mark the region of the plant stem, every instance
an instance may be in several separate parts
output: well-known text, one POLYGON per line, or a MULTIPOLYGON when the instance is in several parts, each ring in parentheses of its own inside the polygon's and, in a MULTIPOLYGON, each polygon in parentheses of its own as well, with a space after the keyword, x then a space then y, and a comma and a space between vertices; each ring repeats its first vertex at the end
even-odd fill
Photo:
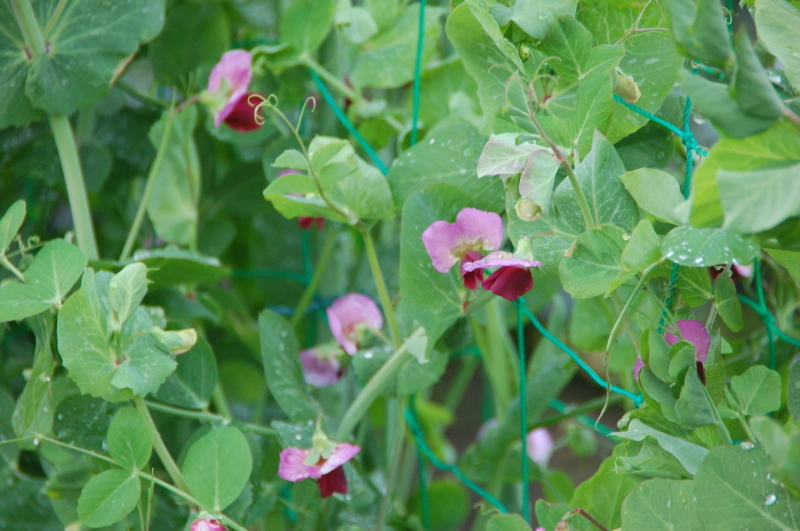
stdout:
POLYGON ((623 320, 647 278, 648 274, 659 264, 654 264, 643 271, 639 280, 627 300, 610 332, 605 351, 607 353, 610 351, 611 345, 615 335, 619 328, 623 320))
MULTIPOLYGON (((206 411, 194 411, 144 400, 149 409, 176 416, 204 421, 217 422, 226 420, 224 416, 206 411)), ((250 431, 265 435, 275 435, 276 431, 271 428, 253 423, 245 423, 250 431)))
POLYGON ((175 112, 171 109, 168 113, 161 140, 155 159, 149 171, 142 197, 119 259, 120 263, 126 261, 130 256, 139 233, 150 197, 160 174, 162 165, 166 155, 167 148, 171 134, 173 120, 175 112))
POLYGON ((363 99, 361 95, 353 89, 349 87, 321 65, 309 55, 306 52, 300 55, 300 62, 315 72, 322 78, 348 99, 354 102, 359 102, 363 99))
POLYGON ((0 256, 0 264, 6 268, 14 274, 20 281, 25 282, 25 279, 23 273, 19 271, 19 270, 7 257, 3 255, 4 256, 0 256))
POLYGON ((390 456, 388 469, 386 477, 386 491, 380 505, 377 519, 375 527, 375 531, 382 531, 394 493, 396 481, 401 465, 404 451, 405 435, 405 421, 400 402, 401 398, 390 399, 389 408, 394 410, 394 414, 389 416, 394 418, 394 428, 391 433, 387 433, 387 440, 391 441, 389 454, 390 456))
POLYGON ((226 420, 231 420, 233 416, 223 389, 220 383, 218 382, 213 389, 211 397, 214 406, 221 417, 226 420))
POLYGON ((784 105, 784 117, 788 119, 796 128, 800 129, 800 117, 792 110, 788 106, 784 105))
POLYGON ((290 323, 296 329, 302 321, 306 310, 311 302, 318 288, 321 281, 325 274, 336 243, 337 232, 334 228, 329 228, 326 235, 322 251, 310 282, 306 287, 299 301, 291 318, 290 323))
POLYGON ((358 227, 362 234, 365 244, 365 248, 371 270, 382 306, 387 319, 388 324, 393 347, 397 349, 400 343, 401 336, 392 304, 379 263, 375 247, 369 229, 359 222, 358 227))
POLYGON ((143 414, 149 425, 153 435, 154 445, 156 452, 176 486, 181 490, 189 492, 181 472, 165 445, 148 409, 146 404, 140 395, 135 395, 133 400, 136 408, 143 414))
POLYGON ((28 52, 35 58, 43 54, 45 47, 45 41, 41 29, 29 0, 11 0, 11 4, 13 10, 27 47, 29 48, 28 52))
POLYGON ((749 426, 743 414, 738 412, 737 416, 739 421, 747 436, 750 441, 754 443, 759 443, 749 426))
POLYGON ((601 524, 593 517, 583 509, 579 508, 573 510, 572 513, 574 515, 581 515, 595 526, 598 530, 603 531, 608 531, 608 529, 601 524))
POLYGON ((339 426, 336 436, 336 441, 344 441, 366 412, 377 397, 389 378, 394 375, 406 360, 405 354, 410 342, 424 335, 424 328, 420 327, 412 333, 406 341, 393 353, 373 376, 360 392, 347 410, 339 426))
POLYGON ((135 87, 122 81, 116 81, 115 86, 135 99, 150 106, 162 109, 170 109, 170 103, 158 98, 154 97, 139 90, 135 87))

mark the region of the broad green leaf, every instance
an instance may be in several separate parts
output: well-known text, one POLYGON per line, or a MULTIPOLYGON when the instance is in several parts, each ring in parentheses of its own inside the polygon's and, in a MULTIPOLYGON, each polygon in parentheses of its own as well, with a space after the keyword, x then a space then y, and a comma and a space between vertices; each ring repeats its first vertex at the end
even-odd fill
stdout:
POLYGON ((308 162, 304 154, 297 150, 293 149, 290 149, 283 152, 275 161, 272 165, 273 167, 299 170, 304 172, 308 172, 308 162))
POLYGON ((0 130, 12 126, 18 127, 26 125, 41 116, 41 111, 33 107, 29 99, 25 95, 25 85, 31 62, 24 50, 24 38, 16 21, 14 10, 10 1, 2 1, 0 5, 0 81, 0 126, 0 130))
POLYGON ((107 438, 108 451, 112 458, 123 468, 144 469, 149 460, 153 445, 153 434, 148 422, 142 413, 132 407, 126 407, 118 410, 109 427, 107 438))
POLYGON ((542 51, 553 57, 551 65, 558 75, 560 79, 568 83, 573 83, 588 79, 593 76, 609 72, 617 66, 625 51, 620 45, 606 44, 592 46, 592 35, 578 20, 570 16, 564 16, 555 20, 550 31, 541 46, 542 51))
POLYGON ((724 65, 730 63, 732 59, 731 44, 721 4, 715 0, 672 0, 665 3, 670 19, 670 26, 673 36, 685 55, 694 59, 702 60, 724 65))
POLYGON ((568 15, 574 15, 578 0, 518 0, 509 6, 499 3, 494 5, 491 10, 492 15, 496 18, 500 26, 505 26, 511 22, 515 23, 519 28, 535 41, 543 39, 551 32, 551 26, 556 26, 559 20, 563 20, 568 15))
MULTIPOLYGON (((197 209, 200 190, 200 174, 199 157, 193 135, 197 120, 197 106, 190 106, 174 116, 172 120, 169 142, 163 162, 147 206, 147 211, 158 235, 168 242, 185 246, 189 246, 196 242, 198 214, 197 209)), ((148 138, 154 147, 159 147, 171 111, 165 111, 160 119, 150 130, 148 138)))
POLYGON ((109 303, 113 313, 114 321, 119 323, 119 327, 136 310, 147 292, 147 267, 140 263, 134 263, 126 266, 112 278, 109 284, 109 303))
POLYGON ((333 0, 295 0, 283 11, 280 25, 281 41, 290 44, 294 52, 298 54, 306 53, 313 54, 325 40, 332 27, 337 3, 333 0))
MULTIPOLYGON (((302 216, 315 217, 322 217, 339 222, 351 222, 349 218, 343 217, 333 210, 319 197, 319 193, 313 178, 305 175, 290 174, 277 179, 268 185, 263 194, 265 199, 271 202, 276 210, 289 219, 302 216)), ((343 205, 335 205, 341 210, 343 205)), ((353 214, 345 212, 346 216, 353 214)))
POLYGON ((756 365, 750 368, 742 374, 733 377, 730 383, 731 393, 737 403, 733 404, 745 416, 762 415, 778 410, 781 406, 781 377, 777 372, 760 365, 756 365))
POLYGON ((707 449, 678 437, 659 431, 647 425, 637 418, 630 421, 626 431, 613 433, 614 437, 636 441, 642 441, 651 436, 663 449, 673 455, 690 474, 696 474, 708 453, 707 449))
MULTIPOLYGON (((650 328, 643 333, 641 344, 643 358, 648 366, 658 378, 665 381, 669 381, 670 348, 661 334, 650 328)), ((674 398, 669 402, 674 404, 674 398)))
MULTIPOLYGON (((580 83, 577 93, 578 102, 576 112, 576 118, 571 121, 571 143, 576 146, 580 153, 586 153, 591 147, 594 151, 595 140, 598 136, 607 141, 601 132, 605 132, 610 124, 612 114, 613 104, 611 93, 612 88, 610 75, 600 74, 586 79, 580 83)), ((622 163, 615 151, 614 156, 622 163)))
POLYGON ((112 274, 105 272, 96 273, 87 268, 84 273, 81 289, 75 292, 64 304, 59 314, 58 325, 58 349, 70 377, 83 392, 114 402, 129 399, 132 392, 143 396, 156 391, 176 367, 175 361, 160 349, 154 338, 148 333, 153 326, 145 310, 140 307, 125 321, 119 334, 110 339, 108 324, 110 313, 108 290, 112 274))
POLYGON ((477 92, 477 86, 473 78, 468 74, 460 57, 455 55, 435 65, 431 65, 423 71, 421 81, 420 112, 420 119, 427 129, 450 116, 454 116, 469 122, 476 127, 480 127, 479 106, 477 92))
POLYGON ((75 246, 68 243, 64 240, 58 239, 49 242, 39 251, 30 265, 24 272, 25 283, 10 283, 0 288, 0 322, 22 319, 42 312, 64 300, 74 284, 80 277, 87 262, 85 255, 75 246))
POLYGON ((378 28, 377 24, 368 10, 360 6, 353 6, 348 2, 343 3, 339 1, 334 20, 336 26, 344 37, 350 42, 354 44, 362 44, 373 36, 378 32, 378 28))
MULTIPOLYGON (((641 445, 637 454, 619 458, 619 464, 621 469, 647 479, 657 478, 672 479, 686 479, 692 477, 674 456, 662 449, 654 439, 645 439, 641 445)), ((632 450, 637 446, 630 445, 632 450)))
POLYGON ((800 86, 800 48, 797 47, 797 43, 800 38, 800 10, 797 5, 785 0, 756 0, 755 22, 760 43, 779 59, 783 67, 784 73, 796 92, 800 86))
POLYGON ((26 204, 24 200, 18 200, 9 208, 0 220, 0 256, 4 255, 9 246, 16 236, 24 220, 26 212, 26 204))
MULTIPOLYGON (((638 130, 615 143, 615 147, 627 170, 632 171, 642 168, 662 168, 666 166, 674 153, 675 149, 675 138, 673 133, 667 129, 653 122, 650 122, 638 130)), ((607 133, 609 139, 614 139, 613 128, 616 122, 612 117, 612 122, 607 133)), ((613 117, 618 116, 616 108, 613 117)))
POLYGON ((182 471, 187 485, 192 494, 209 510, 216 512, 222 511, 235 501, 246 484, 252 470, 252 457, 250 448, 243 434, 237 428, 225 427, 210 432, 194 442, 188 451, 182 467, 182 471))
POLYGON ((622 506, 622 523, 623 529, 642 531, 663 531, 688 530, 693 529, 696 507, 694 492, 694 482, 689 480, 653 479, 642 483, 628 496, 622 506))
POLYGON ((73 394, 61 400, 57 407, 53 428, 53 436, 59 440, 73 445, 100 453, 107 453, 107 431, 119 406, 99 398, 78 394, 73 394))
POLYGON ((139 500, 141 486, 138 476, 127 470, 112 469, 102 472, 93 478, 84 486, 79 499, 77 508, 81 521, 89 527, 103 527, 112 525, 121 520, 135 508, 139 500))
POLYGON ((755 234, 774 227, 789 217, 800 215, 800 192, 797 188, 796 181, 800 165, 792 165, 783 167, 740 172, 721 170, 717 176, 719 192, 724 211, 725 220, 724 227, 738 233, 755 234))
POLYGON ((640 478, 630 473, 615 471, 616 456, 611 456, 603 462, 595 475, 577 487, 570 503, 573 507, 580 507, 596 518, 600 523, 609 529, 617 529, 621 526, 620 513, 621 507, 626 497, 640 483, 640 478))
POLYGON ((284 318, 270 310, 264 310, 259 315, 259 330, 263 367, 269 389, 278 404, 291 420, 296 421, 314 420, 320 412, 319 406, 311 395, 304 379, 299 356, 299 349, 294 330, 284 318))
POLYGON ((725 270, 717 276, 715 281, 714 296, 716 308, 718 313, 728 327, 735 332, 741 330, 744 326, 741 304, 738 299, 735 285, 729 274, 725 270))
POLYGON ((620 178, 628 191, 640 208, 653 215, 657 220, 677 225, 686 224, 686 220, 676 211, 685 201, 681 193, 678 181, 671 175, 663 171, 646 168, 625 173, 620 178))
POLYGON ((734 48, 737 59, 737 67, 735 71, 732 88, 737 102, 743 111, 749 114, 760 118, 776 120, 782 117, 784 113, 783 103, 773 87, 754 49, 747 31, 739 30, 734 37, 734 48))
POLYGON ((790 413, 795 420, 800 419, 800 362, 795 362, 791 366, 787 383, 787 407, 790 413))
MULTIPOLYGON (((633 199, 625 189, 619 177, 625 173, 625 169, 613 146, 599 132, 595 132, 591 150, 575 169, 578 182, 586 198, 595 223, 600 224, 612 224, 631 231, 638 221, 638 209, 633 199)), ((560 214, 569 226, 579 234, 586 228, 583 216, 570 180, 565 178, 555 190, 555 204, 560 214)))
POLYGON ((202 409, 207 407, 210 401, 212 392, 217 382, 217 369, 214 355, 209 345, 203 337, 198 337, 197 342, 191 350, 177 357, 177 367, 174 373, 169 376, 155 394, 156 398, 168 404, 191 409, 202 409))
POLYGON ((720 446, 711 451, 695 478, 695 495, 697 499, 697 518, 705 531, 729 531, 735 529, 755 529, 766 531, 791 531, 800 528, 800 502, 783 487, 768 480, 770 468, 769 458, 759 446, 751 449, 736 445, 720 446))
MULTIPOLYGON (((419 4, 415 3, 407 6, 402 15, 391 27, 362 44, 356 55, 356 60, 350 74, 350 79, 354 86, 386 89, 399 87, 413 80, 417 47, 417 36, 419 32, 419 4)), ((445 12, 442 8, 431 6, 426 9, 424 31, 424 46, 421 59, 423 68, 432 57, 436 49, 439 38, 440 24, 439 20, 445 12)))
POLYGON ((740 139, 724 137, 711 149, 709 156, 704 159, 693 176, 691 223, 695 226, 721 226, 723 214, 717 182, 717 175, 720 170, 743 172, 759 169, 783 161, 800 161, 800 138, 791 124, 779 121, 766 131, 759 134, 740 139))
MULTIPOLYGON (((27 321, 36 338, 35 359, 27 383, 18 399, 11 418, 11 423, 17 437, 32 437, 38 434, 50 434, 52 430, 55 405, 53 399, 52 379, 56 366, 52 349, 52 335, 54 331, 54 317, 47 312, 31 317, 27 321)), ((34 446, 32 441, 28 443, 22 442, 21 446, 26 449, 33 450, 34 446)))
POLYGON ((579 236, 572 251, 571 256, 564 258, 559 266, 559 274, 565 290, 574 298, 587 298, 605 294, 622 270, 620 262, 625 243, 625 231, 618 226, 605 224, 585 232, 579 236))
POLYGON ((668 381, 673 382, 678 382, 681 374, 687 369, 696 367, 696 356, 694 347, 689 343, 682 341, 671 346, 669 352, 670 362, 668 372, 669 377, 668 381))
MULTIPOLYGON (((192 87, 198 83, 198 74, 216 63, 229 48, 231 39, 230 22, 225 10, 221 5, 209 2, 183 2, 170 5, 163 29, 148 46, 148 56, 152 62, 154 72, 158 80, 166 84, 186 88, 192 87)), ((205 78, 200 82, 205 88, 205 78)))
POLYGON ((710 425, 715 423, 714 406, 711 402, 707 392, 695 369, 690 367, 686 375, 685 381, 681 390, 681 394, 675 405, 675 411, 680 425, 692 429, 703 426, 710 425))
POLYGON ((683 226, 677 227, 668 233, 662 242, 661 249, 665 256, 673 262, 681 265, 693 267, 707 267, 719 264, 749 264, 755 259, 760 250, 755 242, 723 229, 701 229, 683 226))
POLYGON ((621 261, 622 266, 627 269, 634 272, 640 272, 649 267, 660 260, 662 256, 660 249, 660 237, 656 234, 650 221, 645 219, 641 221, 634 229, 622 254, 621 261))
POLYGON ((695 267, 679 267, 679 274, 677 284, 678 291, 686 304, 690 307, 696 307, 701 305, 714 298, 709 272, 705 268, 695 267))
POLYGON ((777 263, 786 268, 789 273, 796 281, 800 281, 800 253, 791 251, 787 251, 776 249, 764 249, 777 263))
POLYGON ((514 514, 499 514, 492 517, 488 522, 486 526, 486 531, 530 531, 530 527, 524 519, 518 515, 514 514))
POLYGON ((218 258, 206 256, 193 252, 171 247, 160 249, 137 250, 134 254, 131 261, 143 263, 148 269, 148 278, 153 284, 154 289, 162 288, 168 286, 186 284, 215 284, 230 275, 230 269, 222 266, 218 258))
POLYGON ((31 66, 26 85, 26 94, 34 106, 48 112, 69 114, 88 105, 106 93, 113 76, 121 63, 138 48, 139 44, 148 41, 160 32, 164 23, 164 2, 159 0, 139 0, 130 2, 99 5, 93 1, 86 0, 74 3, 65 10, 54 9, 56 2, 52 0, 42 7, 40 13, 48 12, 53 16, 45 23, 44 18, 39 21, 44 30, 44 37, 47 44, 45 55, 35 58, 31 66))

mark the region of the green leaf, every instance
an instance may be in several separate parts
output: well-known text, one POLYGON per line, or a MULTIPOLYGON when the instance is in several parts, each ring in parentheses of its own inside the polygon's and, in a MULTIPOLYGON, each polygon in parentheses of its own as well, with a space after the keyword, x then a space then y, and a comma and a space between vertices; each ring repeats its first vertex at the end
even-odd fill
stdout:
POLYGON ((313 54, 325 40, 332 27, 337 3, 333 0, 295 0, 286 8, 281 17, 280 28, 281 41, 290 44, 293 50, 299 54, 304 53, 313 54))
POLYGON ((24 200, 18 200, 9 208, 0 220, 0 256, 4 255, 9 246, 16 236, 24 220, 26 212, 26 204, 24 200))
POLYGON ((523 518, 515 514, 497 514, 489 520, 486 526, 486 531, 529 531, 531 529, 523 518))
POLYGON ((0 4, 0 130, 12 126, 16 127, 26 125, 41 116, 41 111, 33 107, 29 99, 25 95, 26 78, 29 71, 31 62, 24 52, 24 39, 17 23, 15 13, 11 3, 3 0, 0 4))
POLYGON ((121 520, 135 508, 139 500, 141 485, 137 475, 125 470, 114 469, 105 471, 95 476, 84 486, 79 499, 77 508, 81 521, 89 527, 103 527, 112 525, 121 520))
POLYGON ((475 169, 480 168, 479 158, 486 139, 472 127, 462 123, 454 123, 433 129, 425 138, 396 159, 386 177, 397 205, 403 205, 408 197, 432 184, 443 183, 457 187, 472 200, 470 206, 483 210, 501 212, 503 208, 503 186, 499 179, 491 178, 479 179, 475 169))
POLYGON ((275 161, 272 165, 273 167, 282 168, 294 169, 306 172, 308 171, 308 162, 304 154, 297 150, 293 149, 290 149, 283 152, 275 161))
MULTIPOLYGON (((196 87, 199 72, 208 73, 205 68, 215 64, 228 49, 231 41, 230 23, 223 7, 215 3, 182 2, 170 4, 163 30, 148 46, 148 56, 152 62, 155 75, 163 83, 183 88, 196 87)), ((204 79, 201 86, 205 86, 204 79)))
POLYGON ((694 267, 679 267, 679 273, 677 285, 678 290, 684 302, 690 307, 696 307, 701 305, 714 298, 709 272, 704 268, 694 267))
MULTIPOLYGON (((200 187, 200 174, 199 157, 193 135, 197 120, 197 110, 195 105, 184 109, 173 117, 169 142, 162 165, 147 206, 147 211, 158 235, 166 241, 180 245, 189 246, 195 243, 197 238, 198 203, 200 187)), ((170 111, 165 111, 159 121, 155 123, 148 134, 148 138, 154 147, 159 148, 170 111)))
POLYGON ((615 471, 617 456, 611 456, 602 463, 598 471, 594 476, 577 487, 570 503, 571 506, 582 508, 597 519, 600 523, 610 529, 617 529, 621 526, 620 513, 621 507, 626 497, 638 484, 640 480, 637 476, 624 472, 615 471))
POLYGON ((640 272, 654 264, 660 260, 662 256, 660 249, 660 237, 656 234, 650 221, 645 219, 640 222, 633 231, 622 254, 621 263, 623 267, 633 272, 640 272))
POLYGON ((313 178, 305 175, 289 174, 277 179, 268 185, 263 194, 265 199, 271 202, 276 210, 289 219, 302 216, 315 217, 322 217, 338 222, 348 222, 352 221, 335 212, 319 197, 317 188, 313 178))
POLYGON ((796 44, 800 38, 800 8, 785 0, 756 0, 756 6, 755 19, 759 42, 780 60, 784 73, 795 90, 800 87, 800 58, 796 54, 798 50, 796 44))
POLYGON ((218 258, 206 256, 193 252, 171 247, 159 249, 138 250, 134 253, 132 261, 143 263, 148 269, 148 278, 152 283, 152 290, 174 285, 199 284, 215 284, 230 275, 230 270, 222 266, 218 258))
POLYGON ((755 242, 723 229, 703 229, 683 226, 676 228, 669 232, 662 242, 661 249, 665 256, 674 263, 691 267, 707 267, 719 264, 749 264, 756 258, 760 250, 755 242))
MULTIPOLYGON (((417 47, 417 36, 419 32, 419 4, 415 3, 407 6, 399 19, 391 26, 363 44, 355 56, 356 60, 350 74, 350 81, 357 87, 368 87, 386 89, 397 88, 413 80, 417 47)), ((446 12, 442 8, 431 6, 425 10, 424 43, 421 59, 423 68, 433 56, 439 40, 440 26, 439 20, 446 12)))
POLYGON ((75 246, 68 243, 63 239, 49 241, 37 254, 33 261, 24 273, 25 283, 10 283, 0 288, 0 322, 22 319, 40 313, 61 302, 75 283, 80 277, 87 262, 85 255, 75 246))
POLYGON ((718 313, 725 323, 732 331, 736 332, 740 330, 744 327, 741 304, 738 299, 735 285, 728 272, 724 271, 717 276, 715 281, 714 294, 716 308, 718 313))
POLYGON ((739 30, 734 37, 734 48, 737 59, 737 67, 735 71, 733 82, 733 91, 737 102, 744 112, 761 118, 776 120, 782 117, 784 113, 783 103, 777 94, 763 67, 754 49, 747 31, 739 30))
MULTIPOLYGON (((599 132, 595 132, 591 150, 575 169, 578 182, 585 195, 595 222, 599 224, 614 224, 626 230, 632 230, 638 220, 638 209, 633 199, 625 189, 619 178, 626 171, 613 146, 599 132)), ((587 229, 570 180, 565 178, 555 190, 555 204, 560 214, 569 226, 577 233, 587 229)))
POLYGON ((465 69, 461 58, 454 54, 449 58, 435 65, 431 64, 422 73, 420 104, 420 119, 427 129, 450 116, 465 120, 477 127, 481 124, 478 109, 477 85, 465 69))
POLYGON ((153 445, 153 433, 144 415, 133 407, 126 407, 117 411, 109 427, 107 438, 108 451, 112 458, 123 468, 144 469, 149 460, 153 445))
POLYGON ((680 425, 689 428, 697 428, 703 426, 714 424, 716 420, 714 413, 714 407, 709 398, 707 392, 698 375, 696 369, 690 367, 687 373, 680 397, 676 402, 675 411, 680 425))
POLYGON ((492 6, 491 12, 501 27, 513 22, 533 40, 540 40, 545 38, 551 30, 551 26, 556 27, 559 21, 569 15, 574 15, 578 0, 557 0, 553 1, 543 0, 518 0, 510 6, 499 3, 492 6))
POLYGON ((762 415, 778 410, 781 406, 781 377, 777 372, 760 365, 751 367, 742 374, 733 377, 730 383, 731 393, 737 402, 734 404, 738 411, 747 416, 762 415))
POLYGON ((731 62, 732 57, 729 34, 725 22, 725 17, 720 3, 715 0, 672 0, 665 3, 670 19, 670 26, 673 36, 685 55, 691 58, 725 65, 731 62))
MULTIPOLYGON (((596 75, 583 81, 579 86, 577 93, 578 102, 575 117, 570 124, 571 143, 582 153, 594 147, 594 137, 600 136, 606 141, 601 132, 605 132, 611 121, 613 102, 611 93, 612 87, 610 75, 596 75)), ((614 156, 621 162, 614 150, 614 156)))
POLYGON ((177 367, 174 373, 170 375, 155 394, 156 398, 164 402, 175 406, 193 409, 203 409, 207 407, 210 401, 212 392, 217 382, 217 369, 214 355, 209 345, 203 337, 198 337, 195 346, 187 352, 177 357, 177 367))
POLYGON ((107 433, 114 415, 120 407, 102 399, 80 394, 73 394, 61 400, 56 409, 55 420, 53 424, 53 436, 59 440, 76 446, 103 454, 107 449, 107 433))
POLYGON ((800 419, 800 362, 795 362, 791 366, 787 383, 787 406, 790 413, 795 420, 800 419))
POLYGON ((134 263, 126 266, 112 278, 109 284, 109 303, 114 315, 114 320, 121 325, 138 307, 147 292, 147 267, 140 263, 134 263))
MULTIPOLYGON (((45 54, 34 59, 27 74, 25 94, 33 106, 50 114, 71 114, 79 108, 85 108, 107 93, 113 76, 122 62, 139 48, 140 44, 151 39, 161 31, 164 21, 164 0, 133 0, 129 2, 116 2, 98 5, 94 0, 73 1, 67 9, 56 9, 57 0, 48 0, 38 6, 39 22, 46 45, 45 54)), ((24 56, 21 45, 17 53, 24 56)))
POLYGON ((182 469, 187 486, 191 492, 205 508, 214 512, 222 511, 237 498, 246 484, 251 473, 252 459, 250 448, 243 434, 237 428, 225 427, 211 431, 193 443, 186 455, 182 469))
POLYGON ((800 253, 791 251, 787 251, 776 249, 764 249, 777 263, 784 267, 795 280, 800 281, 800 253))
POLYGON ((622 270, 620 262, 625 243, 626 232, 618 226, 605 224, 583 233, 577 239, 571 256, 564 258, 559 266, 559 274, 565 290, 574 298, 587 298, 605 294, 622 270))
POLYGON ((711 451, 695 478, 695 495, 697 499, 697 517, 702 528, 707 531, 729 531, 733 529, 757 529, 767 531, 791 531, 800 528, 800 502, 787 492, 785 488, 769 481, 770 462, 768 457, 759 446, 749 450, 736 446, 721 446, 711 451))
POLYGON ((636 441, 642 441, 651 436, 661 447, 677 459, 689 474, 696 475, 708 453, 707 449, 678 437, 659 431, 647 425, 638 419, 632 419, 629 424, 626 431, 613 433, 614 437, 636 441))
POLYGON ((686 224, 686 220, 677 212, 678 207, 685 203, 677 180, 671 175, 663 171, 646 168, 625 173, 620 178, 626 189, 637 203, 640 208, 653 215, 657 220, 677 225, 686 224))
POLYGON ((258 317, 262 359, 266 380, 272 394, 278 404, 291 420, 296 421, 314 420, 320 412, 320 408, 311 395, 305 382, 299 356, 299 349, 294 330, 284 318, 270 310, 263 310, 258 317))
MULTIPOLYGON (((555 20, 550 31, 541 46, 542 51, 554 58, 551 63, 552 68, 556 71, 560 79, 568 83, 575 83, 595 75, 609 72, 617 66, 624 53, 623 46, 608 44, 592 46, 592 35, 578 20, 571 16, 564 16, 555 20)), ((530 18, 536 20, 539 16, 530 18)))
POLYGON ((685 530, 693 529, 696 507, 694 495, 694 482, 690 480, 653 479, 642 483, 628 496, 622 506, 622 528, 640 531, 673 531, 678 529, 685 530))

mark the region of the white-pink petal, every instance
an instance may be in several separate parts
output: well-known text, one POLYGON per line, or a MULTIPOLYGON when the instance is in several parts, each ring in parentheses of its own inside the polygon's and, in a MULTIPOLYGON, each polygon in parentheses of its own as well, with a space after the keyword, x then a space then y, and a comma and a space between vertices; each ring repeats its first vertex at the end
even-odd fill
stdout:
POLYGON ((436 270, 443 273, 449 271, 452 266, 469 251, 490 252, 499 249, 502 244, 504 236, 504 231, 502 220, 498 214, 471 208, 465 208, 458 213, 454 224, 443 221, 437 221, 430 225, 422 234, 422 240, 436 270))
POLYGON ((316 387, 324 387, 333 385, 337 383, 339 379, 340 362, 336 357, 320 355, 319 349, 314 348, 304 350, 299 353, 303 369, 305 381, 309 384, 316 387))
POLYGON ((331 333, 343 349, 349 354, 355 354, 358 349, 358 343, 362 338, 364 328, 377 331, 383 327, 383 317, 375 302, 367 296, 357 293, 351 293, 339 298, 326 310, 331 333))
POLYGON ((315 479, 321 477, 320 468, 322 467, 315 465, 308 465, 303 462, 311 452, 311 449, 303 449, 291 447, 285 449, 280 452, 280 458, 278 474, 280 477, 288 481, 295 482, 310 478, 315 479))
POLYGON ((215 126, 219 126, 222 122, 232 111, 238 101, 247 93, 252 77, 252 56, 247 50, 231 50, 222 55, 221 59, 214 67, 210 73, 207 90, 211 93, 215 93, 222 89, 226 90, 225 97, 226 104, 215 116, 215 126))
MULTIPOLYGON (((693 344, 695 348, 696 360, 704 363, 707 359, 710 346, 710 336, 705 326, 702 322, 695 320, 678 320, 676 323, 682 339, 693 344)), ((664 337, 668 344, 672 345, 676 343, 681 339, 675 334, 668 331, 664 337)))
POLYGON ((527 438, 527 451, 529 458, 542 467, 546 466, 552 453, 554 444, 552 437, 548 430, 544 427, 535 429, 528 433, 527 438))
POLYGON ((334 449, 330 457, 321 465, 320 470, 321 475, 326 474, 335 469, 341 466, 352 459, 361 449, 360 447, 349 443, 339 443, 334 449))
POLYGON ((505 267, 516 267, 527 268, 538 267, 542 265, 542 261, 528 260, 515 258, 509 252, 497 251, 490 254, 480 260, 471 262, 467 262, 462 265, 462 270, 468 272, 478 269, 505 267))

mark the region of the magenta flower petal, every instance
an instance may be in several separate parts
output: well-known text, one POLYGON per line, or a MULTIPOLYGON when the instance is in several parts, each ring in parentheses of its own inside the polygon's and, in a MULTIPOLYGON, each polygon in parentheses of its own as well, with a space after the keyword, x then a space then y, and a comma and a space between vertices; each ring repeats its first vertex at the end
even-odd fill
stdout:
POLYGON ((340 380, 340 361, 334 356, 328 355, 318 347, 304 350, 299 353, 303 369, 305 381, 311 385, 319 388, 334 385, 340 380))
POLYGON ((510 267, 528 268, 541 266, 542 262, 538 261, 519 259, 515 258, 508 252, 499 251, 491 253, 482 259, 464 263, 462 267, 463 270, 469 272, 477 269, 505 267, 512 266, 510 267))
POLYGON ((530 459, 542 467, 545 467, 552 453, 554 444, 551 434, 546 428, 538 428, 529 432, 527 436, 527 453, 530 459))
POLYGON ((501 267, 491 274, 482 284, 483 289, 487 290, 510 301, 514 301, 527 292, 533 287, 533 279, 529 269, 511 266, 512 267, 501 267))
POLYGON ((335 493, 347 494, 348 490, 347 479, 343 467, 339 467, 320 477, 317 481, 320 492, 322 498, 326 498, 335 493))
POLYGON ((366 330, 380 330, 383 326, 383 316, 374 301, 370 298, 364 295, 356 293, 351 293, 337 299, 327 310, 329 325, 332 334, 342 348, 349 354, 355 354, 358 349, 358 345, 366 330))
POLYGON ((502 245, 504 234, 502 220, 498 214, 479 210, 472 208, 465 208, 457 214, 455 223, 450 223, 443 221, 437 221, 430 225, 422 234, 422 240, 436 270, 445 273, 470 251, 484 252, 497 250, 502 245))
POLYGON ((237 103, 247 92, 252 76, 252 56, 247 50, 233 50, 223 54, 220 60, 210 73, 207 90, 211 93, 217 93, 221 91, 226 91, 222 94, 227 104, 215 114, 215 126, 219 126, 226 117, 230 114, 237 103))
POLYGON ((222 523, 217 520, 213 519, 198 519, 193 522, 191 526, 191 531, 226 531, 225 527, 222 523))
POLYGON ((296 482, 309 478, 316 479, 321 476, 320 466, 316 465, 307 465, 303 462, 311 452, 311 449, 303 449, 291 447, 285 449, 280 452, 280 458, 278 475, 287 481, 296 482))
POLYGON ((464 265, 484 258, 482 254, 476 251, 468 251, 462 260, 461 269, 462 280, 465 287, 471 290, 477 289, 478 284, 483 282, 484 278, 483 271, 480 269, 468 271, 464 270, 464 265))
MULTIPOLYGON (((710 345, 710 336, 704 324, 696 320, 680 320, 676 323, 682 339, 694 345, 696 353, 696 360, 702 362, 706 362, 710 345)), ((664 337, 668 344, 672 345, 676 343, 680 340, 673 332, 667 331, 664 337)))
POLYGON ((641 371, 644 367, 643 359, 639 356, 637 358, 633 368, 633 374, 634 378, 637 383, 639 382, 639 376, 641 371))
POLYGON ((345 463, 351 460, 354 456, 360 452, 361 448, 355 445, 348 443, 339 443, 334 449, 330 457, 321 465, 320 470, 321 475, 327 474, 335 469, 340 467, 345 463))

